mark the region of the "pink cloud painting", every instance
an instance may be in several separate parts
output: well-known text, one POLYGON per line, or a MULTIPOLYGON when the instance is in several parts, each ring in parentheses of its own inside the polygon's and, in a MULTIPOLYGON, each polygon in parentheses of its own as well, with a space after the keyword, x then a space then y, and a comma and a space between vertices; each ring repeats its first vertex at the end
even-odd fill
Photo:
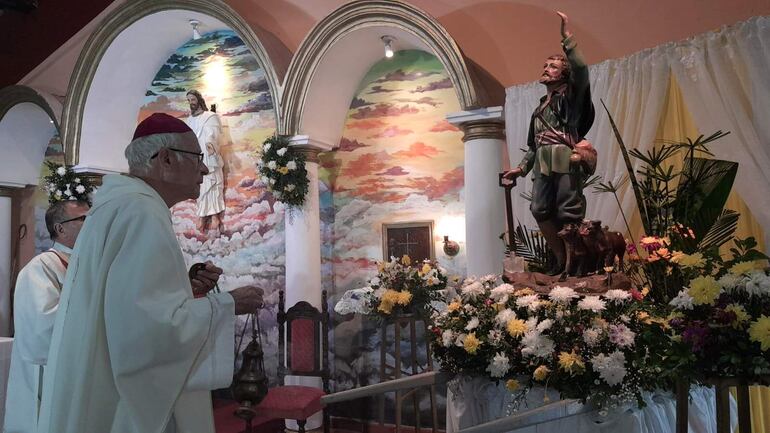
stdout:
POLYGON ((422 142, 416 142, 409 146, 409 150, 405 150, 399 151, 394 153, 393 156, 403 158, 415 158, 422 157, 429 158, 438 155, 441 151, 434 147, 426 144, 422 142))
POLYGON ((393 117, 408 114, 413 114, 420 111, 416 108, 409 105, 402 106, 398 106, 394 104, 386 103, 380 103, 373 107, 367 106, 360 108, 354 113, 350 115, 351 118, 356 119, 383 118, 381 117, 393 117))
POLYGON ((393 125, 387 127, 382 131, 376 134, 370 136, 367 138, 390 138, 405 135, 412 134, 414 131, 410 129, 402 129, 397 125, 393 125))

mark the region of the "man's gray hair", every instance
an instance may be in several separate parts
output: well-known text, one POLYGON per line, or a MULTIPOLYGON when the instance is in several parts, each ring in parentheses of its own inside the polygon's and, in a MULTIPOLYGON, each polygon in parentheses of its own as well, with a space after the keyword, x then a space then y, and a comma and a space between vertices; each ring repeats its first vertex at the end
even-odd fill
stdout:
MULTIPOLYGON (((191 134, 195 137, 194 133, 192 131, 185 133, 164 133, 154 134, 138 138, 132 141, 125 149, 124 154, 128 162, 129 168, 129 172, 137 174, 143 174, 148 171, 152 163, 152 157, 158 153, 162 148, 179 148, 186 134, 191 134)), ((173 152, 176 156, 177 160, 181 160, 183 156, 178 152, 173 152)))

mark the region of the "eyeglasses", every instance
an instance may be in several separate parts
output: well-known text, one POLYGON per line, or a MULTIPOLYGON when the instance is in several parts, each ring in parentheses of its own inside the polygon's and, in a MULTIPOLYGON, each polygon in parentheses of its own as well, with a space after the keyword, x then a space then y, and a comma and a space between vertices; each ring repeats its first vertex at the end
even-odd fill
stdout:
MULTIPOLYGON (((179 149, 169 147, 166 149, 182 153, 185 153, 195 155, 198 157, 198 162, 201 163, 203 162, 204 154, 199 152, 195 152, 179 149)), ((153 159, 157 157, 160 151, 159 151, 152 155, 150 159, 153 159)))
POLYGON ((68 222, 77 221, 82 221, 84 222, 87 216, 88 215, 81 215, 81 216, 69 219, 59 222, 59 224, 63 224, 68 222))

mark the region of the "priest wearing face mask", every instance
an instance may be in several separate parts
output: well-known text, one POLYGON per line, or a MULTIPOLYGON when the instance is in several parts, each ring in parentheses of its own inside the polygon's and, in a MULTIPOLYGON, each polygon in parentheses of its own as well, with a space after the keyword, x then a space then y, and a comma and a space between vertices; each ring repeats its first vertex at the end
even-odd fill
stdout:
POLYGON ((207 173, 195 134, 183 121, 164 114, 154 114, 139 124, 125 152, 129 167, 129 175, 109 175, 104 177, 71 259, 56 319, 44 382, 39 428, 44 433, 214 433, 210 390, 229 386, 233 375, 235 315, 253 312, 262 302, 262 290, 252 286, 246 286, 224 293, 210 293, 196 299, 172 225, 169 208, 180 201, 197 198, 202 177, 207 173))

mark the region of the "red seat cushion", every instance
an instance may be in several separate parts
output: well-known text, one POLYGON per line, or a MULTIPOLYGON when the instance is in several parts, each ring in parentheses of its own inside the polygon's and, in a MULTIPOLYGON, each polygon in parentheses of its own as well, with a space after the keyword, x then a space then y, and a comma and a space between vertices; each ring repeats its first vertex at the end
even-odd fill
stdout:
POLYGON ((325 393, 320 389, 312 387, 302 386, 279 386, 281 387, 270 388, 267 395, 261 403, 256 408, 259 413, 273 418, 277 418, 299 420, 304 420, 322 409, 320 399, 325 393))

